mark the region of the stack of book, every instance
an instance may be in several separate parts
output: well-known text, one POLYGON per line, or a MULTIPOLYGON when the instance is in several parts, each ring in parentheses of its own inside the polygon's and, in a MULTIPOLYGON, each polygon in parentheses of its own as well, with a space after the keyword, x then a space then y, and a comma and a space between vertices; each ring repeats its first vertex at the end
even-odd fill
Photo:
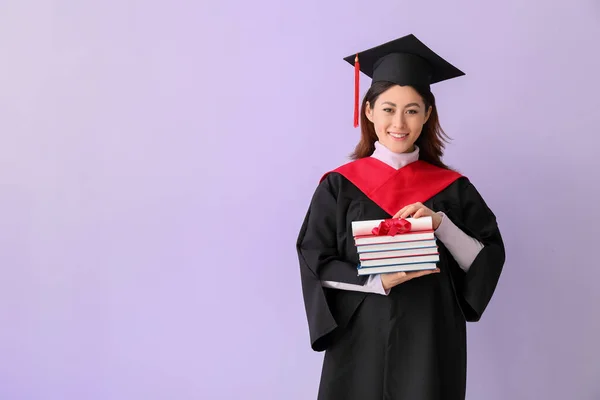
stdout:
POLYGON ((365 275, 398 272, 405 272, 436 269, 439 258, 437 242, 433 229, 432 217, 421 217, 416 219, 410 218, 403 220, 380 220, 358 221, 352 222, 352 230, 360 261, 358 268, 358 275, 365 275), (396 222, 396 227, 389 228, 396 222))

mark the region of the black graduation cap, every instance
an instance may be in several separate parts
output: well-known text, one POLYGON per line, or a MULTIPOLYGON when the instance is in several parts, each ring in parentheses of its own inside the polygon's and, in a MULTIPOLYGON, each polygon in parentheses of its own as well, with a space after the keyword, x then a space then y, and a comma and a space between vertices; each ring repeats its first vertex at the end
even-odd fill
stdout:
POLYGON ((372 79, 372 83, 380 81, 387 81, 402 85, 415 85, 428 87, 432 84, 464 75, 466 75, 434 52, 412 34, 408 35, 347 57, 343 59, 355 67, 355 112, 354 127, 358 126, 358 84, 360 71, 372 79))

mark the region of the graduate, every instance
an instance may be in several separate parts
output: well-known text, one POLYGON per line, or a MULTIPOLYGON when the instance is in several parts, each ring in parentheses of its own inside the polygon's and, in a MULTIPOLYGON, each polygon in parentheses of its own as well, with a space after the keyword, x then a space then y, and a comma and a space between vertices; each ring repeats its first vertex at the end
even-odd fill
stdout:
POLYGON ((322 400, 463 400, 466 392, 466 323, 480 320, 495 291, 505 260, 505 249, 495 216, 469 179, 442 163, 444 134, 440 126, 434 96, 430 89, 431 84, 465 75, 461 71, 436 54, 413 35, 409 35, 345 58, 356 69, 355 126, 360 122, 361 136, 350 162, 324 174, 313 196, 297 240, 302 288, 312 350, 324 353, 318 396, 322 400), (435 270, 378 274, 358 276, 359 259, 351 227, 352 221, 431 217, 440 259, 435 270), (373 80, 358 114, 358 77, 361 71, 373 80))

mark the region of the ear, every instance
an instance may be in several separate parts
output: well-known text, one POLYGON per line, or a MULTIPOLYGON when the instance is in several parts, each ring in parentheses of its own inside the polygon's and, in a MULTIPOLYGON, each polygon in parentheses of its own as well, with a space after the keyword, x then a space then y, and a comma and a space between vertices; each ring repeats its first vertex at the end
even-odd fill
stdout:
POLYGON ((431 114, 432 110, 432 106, 430 106, 426 113, 424 120, 423 125, 427 122, 431 114))
POLYGON ((366 102, 365 113, 365 114, 367 118, 370 122, 373 122, 373 111, 369 102, 366 102))

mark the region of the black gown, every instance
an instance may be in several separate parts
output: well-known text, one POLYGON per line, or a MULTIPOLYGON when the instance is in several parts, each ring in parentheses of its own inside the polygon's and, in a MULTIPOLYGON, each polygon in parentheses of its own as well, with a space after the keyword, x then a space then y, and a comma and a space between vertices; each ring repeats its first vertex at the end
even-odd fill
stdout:
POLYGON ((466 322, 480 319, 494 292, 505 260, 504 246, 494 215, 470 181, 461 175, 432 196, 423 200, 423 204, 434 211, 442 211, 464 232, 482 242, 484 246, 466 274, 459 266, 442 242, 438 240, 441 272, 414 279, 394 287, 388 295, 324 288, 320 281, 326 280, 363 285, 369 277, 357 275, 358 256, 351 231, 351 221, 391 218, 392 212, 385 211, 345 176, 334 171, 325 176, 317 188, 301 228, 297 243, 303 295, 312 349, 325 352, 318 395, 319 400, 460 400, 465 399, 466 383, 466 322))

